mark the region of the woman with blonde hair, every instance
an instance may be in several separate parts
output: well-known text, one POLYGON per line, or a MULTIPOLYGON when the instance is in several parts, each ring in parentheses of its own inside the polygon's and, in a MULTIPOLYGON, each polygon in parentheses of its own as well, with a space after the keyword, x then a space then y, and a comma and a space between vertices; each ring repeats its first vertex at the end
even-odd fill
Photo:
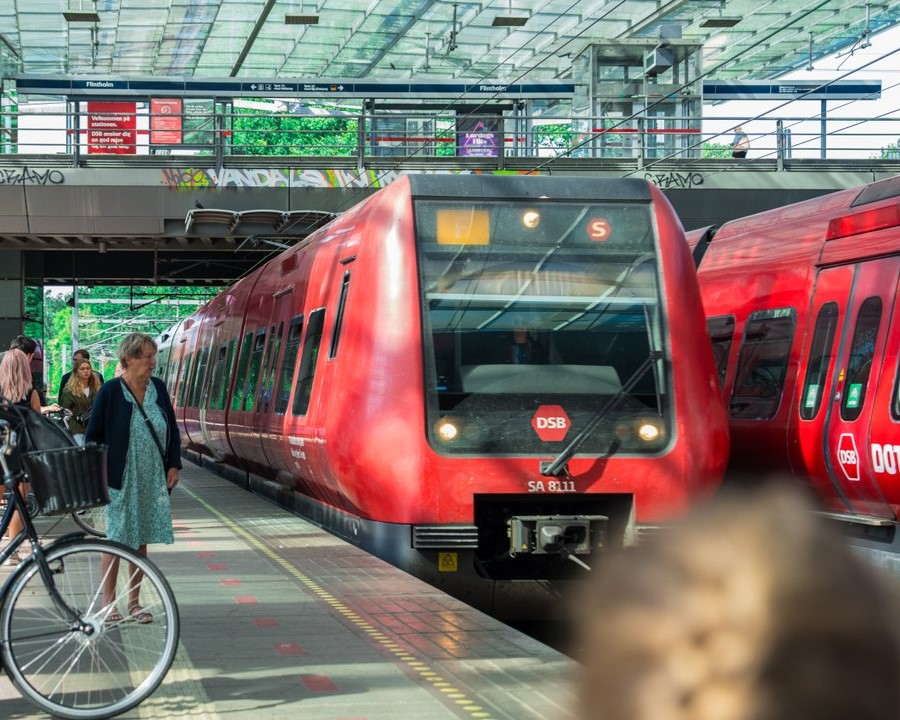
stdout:
MULTIPOLYGON (((33 387, 33 383, 28 356, 22 350, 15 348, 4 353, 0 365, 0 393, 4 401, 40 412, 47 410, 58 410, 59 406, 53 405, 42 408, 38 391, 33 387)), ((22 522, 18 513, 14 513, 9 525, 8 534, 9 539, 15 537, 22 528, 22 522)), ((18 549, 10 558, 8 562, 14 565, 22 561, 18 549)), ((22 494, 27 494, 28 490, 27 486, 23 484, 19 487, 22 494)))
POLYGON ((69 379, 64 387, 60 397, 60 404, 63 409, 69 410, 72 414, 68 426, 79 445, 84 445, 84 434, 94 399, 100 388, 100 381, 93 369, 89 360, 82 359, 76 363, 69 379))

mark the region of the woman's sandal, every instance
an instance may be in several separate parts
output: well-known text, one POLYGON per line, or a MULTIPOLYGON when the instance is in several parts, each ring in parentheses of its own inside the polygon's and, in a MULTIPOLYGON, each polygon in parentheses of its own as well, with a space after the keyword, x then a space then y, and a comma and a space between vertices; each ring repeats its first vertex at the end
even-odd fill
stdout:
POLYGON ((128 613, 132 620, 139 624, 148 624, 153 622, 153 616, 150 612, 146 611, 139 605, 134 605, 129 608, 128 613))
POLYGON ((113 606, 104 619, 104 623, 110 624, 119 623, 123 621, 123 617, 117 608, 113 606))

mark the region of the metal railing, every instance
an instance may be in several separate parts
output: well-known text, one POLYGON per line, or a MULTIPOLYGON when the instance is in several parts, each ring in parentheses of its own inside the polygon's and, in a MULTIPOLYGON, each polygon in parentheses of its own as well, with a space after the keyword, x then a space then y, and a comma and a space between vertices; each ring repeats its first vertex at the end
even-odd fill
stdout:
MULTIPOLYGON (((594 117, 540 117, 487 115, 461 118, 451 113, 372 113, 308 116, 285 113, 249 114, 231 111, 200 117, 183 114, 170 118, 168 129, 160 129, 147 111, 116 113, 80 113, 22 108, 17 112, 0 114, 0 162, 12 163, 18 155, 40 155, 51 165, 133 164, 166 166, 179 163, 179 158, 206 159, 213 164, 248 164, 251 160, 364 168, 421 163, 453 166, 553 168, 569 162, 597 161, 643 168, 665 163, 687 164, 731 159, 731 130, 743 121, 732 117, 704 118, 684 117, 617 119, 594 117)), ((779 169, 792 160, 900 160, 900 117, 873 118, 857 117, 827 118, 827 125, 818 117, 759 117, 743 124, 751 143, 748 161, 773 162, 779 169)))

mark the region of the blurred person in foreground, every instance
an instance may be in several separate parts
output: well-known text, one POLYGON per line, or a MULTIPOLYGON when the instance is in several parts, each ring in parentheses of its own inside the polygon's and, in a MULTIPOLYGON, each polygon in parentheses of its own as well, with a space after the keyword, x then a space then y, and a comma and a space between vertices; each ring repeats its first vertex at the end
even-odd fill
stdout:
POLYGON ((900 647, 897 624, 898 596, 893 578, 880 575, 816 517, 800 492, 772 487, 721 497, 687 523, 657 538, 655 543, 615 558, 591 587, 582 610, 584 653, 580 692, 580 719, 585 720, 878 720, 900 718, 900 647))
MULTIPOLYGON (((180 457, 180 437, 173 408, 165 386, 161 380, 152 376, 158 347, 150 336, 133 332, 120 343, 117 354, 124 371, 119 377, 102 385, 94 401, 85 437, 85 441, 108 444, 107 467, 110 501, 106 511, 106 533, 108 538, 132 547, 146 557, 149 543, 174 543, 169 493, 178 482, 182 465, 180 457)), ((104 555, 103 576, 104 603, 107 610, 106 622, 120 622, 123 618, 114 598, 119 559, 104 555)), ((142 624, 153 622, 152 613, 141 606, 139 598, 142 575, 136 572, 129 580, 126 613, 131 620, 142 624)))

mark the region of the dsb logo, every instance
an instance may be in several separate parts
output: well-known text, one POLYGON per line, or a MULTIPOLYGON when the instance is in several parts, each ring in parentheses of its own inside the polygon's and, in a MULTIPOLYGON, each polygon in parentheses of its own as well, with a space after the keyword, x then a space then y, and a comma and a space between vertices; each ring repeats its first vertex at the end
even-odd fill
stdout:
POLYGON ((536 411, 531 423, 532 427, 540 439, 545 442, 555 442, 563 440, 571 425, 571 421, 563 408, 558 405, 542 405, 536 411))
POLYGON ((837 457, 839 466, 848 480, 853 481, 859 481, 860 477, 860 469, 859 456, 854 437, 851 433, 843 433, 839 438, 837 446, 837 457))
POLYGON ((558 428, 561 429, 568 427, 568 417, 535 417, 535 425, 536 429, 558 428))

